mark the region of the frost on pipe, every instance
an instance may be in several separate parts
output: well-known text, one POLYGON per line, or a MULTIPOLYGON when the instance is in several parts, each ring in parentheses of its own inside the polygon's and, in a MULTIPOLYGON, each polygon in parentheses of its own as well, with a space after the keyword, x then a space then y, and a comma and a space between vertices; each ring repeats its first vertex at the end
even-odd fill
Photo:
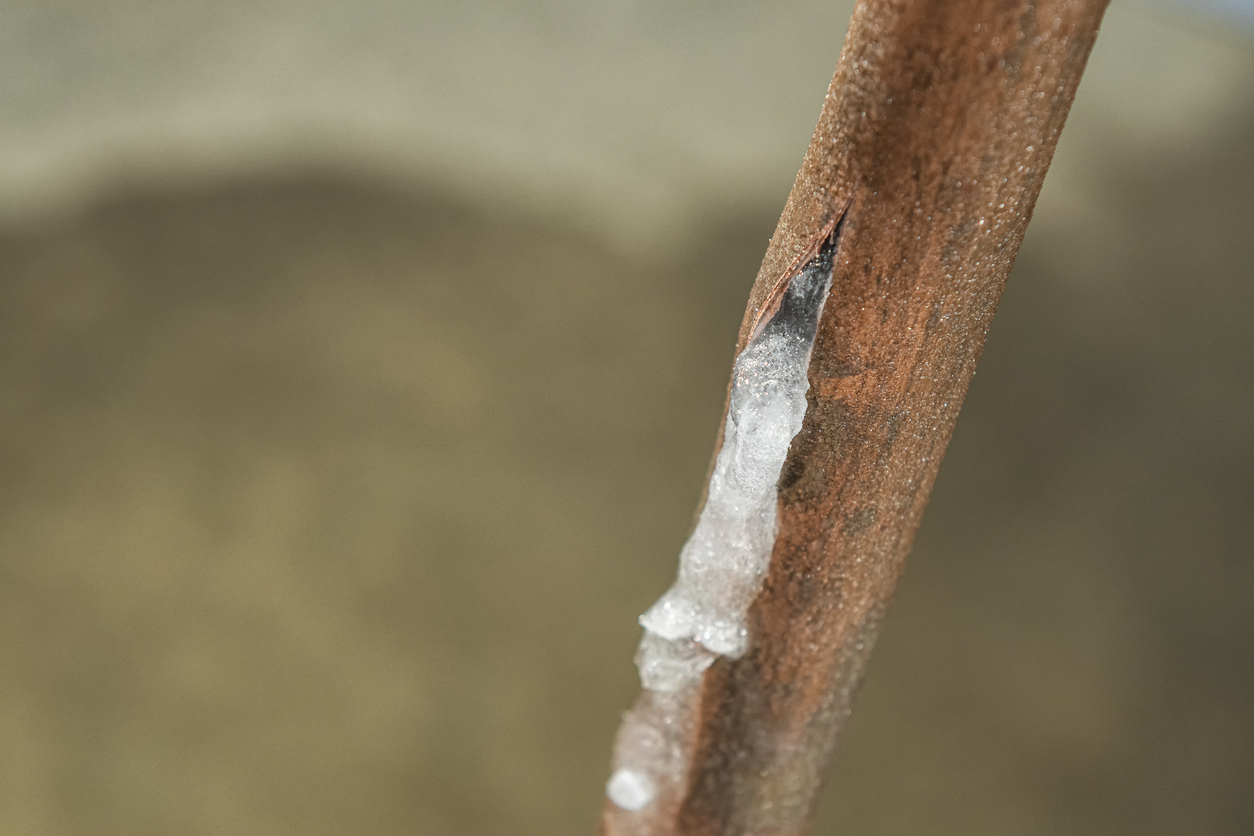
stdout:
POLYGON ((816 255, 796 271, 778 298, 770 300, 754 334, 735 362, 723 440, 709 483, 706 501, 693 533, 681 551, 678 580, 639 620, 645 630, 636 658, 645 693, 621 726, 614 754, 614 772, 606 788, 610 800, 625 811, 645 811, 661 792, 677 792, 686 770, 684 742, 691 730, 695 687, 718 655, 739 659, 747 649, 746 613, 763 582, 776 538, 778 481, 791 441, 800 430, 805 413, 809 361, 822 308, 830 286, 839 225, 826 236, 816 255))

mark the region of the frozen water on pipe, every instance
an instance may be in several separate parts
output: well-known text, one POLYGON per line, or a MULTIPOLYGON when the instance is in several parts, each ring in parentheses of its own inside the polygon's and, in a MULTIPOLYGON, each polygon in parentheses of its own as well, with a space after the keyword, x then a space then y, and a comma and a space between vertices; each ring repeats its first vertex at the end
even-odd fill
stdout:
POLYGON ((746 613, 764 578, 776 537, 777 483, 792 439, 800 430, 806 409, 807 371, 820 313, 831 280, 833 240, 789 282, 778 310, 736 359, 723 441, 710 481, 706 500, 693 533, 681 551, 679 575, 675 584, 639 619, 647 632, 638 655, 642 673, 657 654, 676 655, 677 649, 665 649, 653 636, 673 642, 692 641, 715 654, 738 658, 747 650, 746 613))
POLYGON ((685 771, 683 737, 693 732, 687 706, 704 671, 721 655, 738 659, 748 649, 747 610, 760 589, 776 539, 778 482, 790 444, 801 428, 805 412, 809 362, 820 316, 831 281, 836 235, 831 234, 816 255, 788 283, 777 310, 748 343, 735 362, 724 436, 697 525, 681 552, 678 580, 639 620, 645 631, 635 658, 648 699, 627 717, 615 747, 615 772, 608 786, 609 799, 626 811, 644 810, 656 795, 635 791, 637 779, 669 787, 679 786, 685 771))
POLYGON ((635 657, 643 687, 649 690, 671 692, 682 690, 685 686, 699 677, 715 660, 716 654, 693 641, 685 639, 670 640, 646 630, 635 657))
POLYGON ((655 788, 647 776, 630 769, 619 769, 612 776, 607 784, 607 795, 618 807, 631 811, 638 811, 644 808, 652 799, 655 793, 655 788))

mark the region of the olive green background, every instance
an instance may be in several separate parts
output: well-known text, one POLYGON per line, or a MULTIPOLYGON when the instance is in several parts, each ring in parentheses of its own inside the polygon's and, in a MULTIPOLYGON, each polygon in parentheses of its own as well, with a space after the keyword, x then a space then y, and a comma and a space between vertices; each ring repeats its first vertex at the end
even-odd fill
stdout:
MULTIPOLYGON (((0 834, 164 834, 592 834, 618 716, 635 698, 635 618, 670 582, 712 448, 743 303, 820 105, 849 8, 606 4, 595 13, 564 6, 272 4, 165 7, 13 4, 7 28, 0 184, 0 834)), ((1111 12, 1008 289, 812 831, 816 834, 1247 834, 1254 830, 1254 303, 1253 235, 1254 35, 1135 6, 1111 12)))

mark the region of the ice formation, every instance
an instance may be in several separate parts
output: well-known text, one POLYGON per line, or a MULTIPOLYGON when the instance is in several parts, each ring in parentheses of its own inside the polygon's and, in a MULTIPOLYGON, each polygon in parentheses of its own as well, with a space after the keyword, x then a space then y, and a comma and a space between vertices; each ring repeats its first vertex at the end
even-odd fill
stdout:
POLYGON ((615 772, 607 784, 607 795, 618 807, 631 811, 638 811, 645 807, 653 798, 655 789, 648 777, 634 770, 623 768, 615 772))
POLYGON ((777 482, 791 441, 800 430, 806 407, 807 369, 819 315, 831 278, 832 258, 830 243, 791 280, 773 317, 767 320, 736 360, 723 442, 710 480, 706 501, 693 533, 681 551, 678 581, 639 619, 646 632, 637 658, 645 688, 671 691, 712 663, 714 653, 738 659, 746 650, 745 612, 760 587, 776 537, 777 482))
POLYGON ((681 552, 678 580, 639 620, 645 630, 636 658, 645 695, 623 721, 615 749, 615 771, 606 789, 611 801, 626 811, 646 811, 661 793, 676 792, 686 770, 683 741, 691 731, 692 691, 718 655, 739 658, 747 649, 746 613, 763 582, 776 537, 778 481, 792 439, 800 430, 806 407, 807 372, 820 314, 831 282, 836 233, 829 235, 818 252, 787 284, 776 310, 760 326, 735 362, 723 440, 709 484, 706 501, 693 532, 681 552))

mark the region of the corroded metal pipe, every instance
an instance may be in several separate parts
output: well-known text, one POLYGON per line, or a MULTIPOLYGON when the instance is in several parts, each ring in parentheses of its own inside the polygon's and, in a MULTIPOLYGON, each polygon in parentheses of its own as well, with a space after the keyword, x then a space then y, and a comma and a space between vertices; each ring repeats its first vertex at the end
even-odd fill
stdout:
POLYGON ((749 299, 736 352, 743 350, 772 295, 843 216, 831 281, 810 361, 806 412, 779 476, 776 538, 765 580, 747 614, 748 650, 739 658, 721 657, 707 668, 679 711, 687 723, 678 739, 687 773, 680 789, 638 812, 607 803, 600 826, 603 836, 795 836, 802 833, 875 637, 906 557, 1104 12, 1107 0, 862 0, 857 5, 820 120, 749 299))

